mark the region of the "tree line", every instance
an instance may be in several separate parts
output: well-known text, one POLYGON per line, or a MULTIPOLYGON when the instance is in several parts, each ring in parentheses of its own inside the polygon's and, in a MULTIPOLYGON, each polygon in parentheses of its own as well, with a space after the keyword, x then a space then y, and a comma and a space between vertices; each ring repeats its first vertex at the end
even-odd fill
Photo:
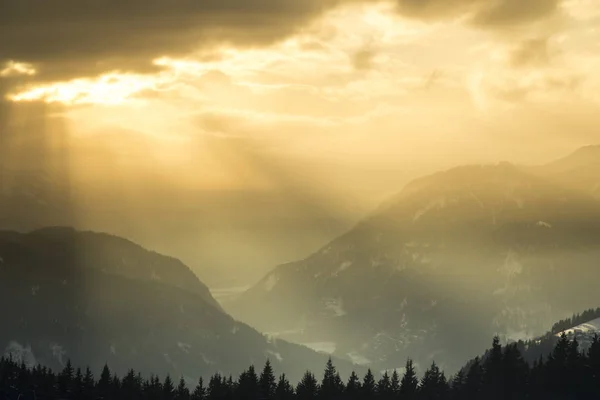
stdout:
POLYGON ((595 319, 600 318, 600 307, 594 309, 590 309, 586 310, 580 314, 575 314, 571 317, 557 322, 552 326, 551 333, 556 334, 575 326, 588 322, 595 319))
POLYGON ((331 360, 327 362, 321 380, 308 370, 294 387, 283 373, 277 379, 269 359, 259 373, 252 365, 236 379, 216 373, 206 383, 201 377, 194 388, 188 388, 182 376, 177 383, 168 375, 161 380, 157 375, 144 378, 132 369, 122 378, 112 373, 106 364, 97 380, 90 369, 75 369, 69 361, 62 371, 57 372, 40 365, 31 368, 8 357, 0 358, 0 400, 54 399, 77 400, 134 400, 138 399, 159 400, 423 400, 496 400, 504 399, 561 400, 600 398, 600 340, 595 335, 588 350, 581 351, 576 338, 571 340, 563 334, 551 352, 530 363, 526 362, 515 342, 502 347, 497 336, 493 339, 492 346, 483 357, 474 359, 454 376, 447 378, 434 361, 418 378, 413 362, 409 358, 401 377, 396 371, 385 373, 377 380, 370 369, 361 379, 354 371, 346 381, 342 380, 331 360))

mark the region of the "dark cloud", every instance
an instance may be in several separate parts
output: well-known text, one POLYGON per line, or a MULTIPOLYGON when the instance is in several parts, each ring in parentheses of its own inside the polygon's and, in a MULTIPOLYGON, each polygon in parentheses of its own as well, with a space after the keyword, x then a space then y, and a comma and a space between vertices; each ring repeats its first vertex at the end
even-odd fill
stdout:
POLYGON ((441 19, 465 17, 474 25, 483 28, 498 28, 535 21, 548 17, 557 11, 560 0, 396 0, 399 12, 408 16, 423 19, 441 19))
POLYGON ((535 38, 524 41, 512 49, 509 61, 512 67, 519 68, 529 66, 539 66, 548 64, 554 55, 551 50, 549 44, 549 38, 535 38))
POLYGON ((40 67, 43 79, 59 79, 75 76, 90 75, 113 69, 129 71, 150 72, 157 68, 150 63, 152 58, 163 55, 179 55, 220 42, 232 42, 238 45, 262 45, 281 39, 341 0, 181 0, 175 1, 153 0, 115 0, 102 2, 85 0, 0 0, 0 60, 19 60, 33 63, 40 67))
POLYGON ((351 59, 353 67, 357 70, 367 70, 371 69, 373 60, 377 54, 374 48, 368 45, 360 49, 352 55, 352 59, 351 59))
MULTIPOLYGON (((206 49, 217 43, 231 43, 237 46, 259 46, 269 44, 292 34, 325 11, 343 3, 378 2, 386 0, 113 0, 102 1, 81 0, 0 0, 0 61, 15 60, 33 63, 40 72, 36 79, 55 80, 94 75, 116 69, 123 71, 152 72, 159 68, 151 63, 152 59, 163 55, 178 56, 202 48, 206 49)), ((407 16, 422 19, 438 19, 469 16, 472 23, 482 27, 499 27, 532 21, 551 15, 556 9, 558 0, 389 0, 397 3, 399 12, 407 16)), ((354 63, 359 67, 369 63, 372 54, 367 51, 356 54, 354 63)))

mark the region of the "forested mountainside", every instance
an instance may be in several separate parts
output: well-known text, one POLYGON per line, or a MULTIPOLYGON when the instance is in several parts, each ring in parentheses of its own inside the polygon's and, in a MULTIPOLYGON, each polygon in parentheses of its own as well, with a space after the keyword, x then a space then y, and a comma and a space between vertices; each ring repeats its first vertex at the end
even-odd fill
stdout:
POLYGON ((501 346, 497 337, 484 358, 477 358, 450 378, 433 362, 419 378, 411 359, 407 361, 402 376, 395 370, 376 378, 370 369, 361 378, 353 371, 346 380, 342 379, 333 363, 329 360, 322 375, 318 376, 307 370, 299 382, 294 386, 284 373, 278 377, 268 359, 260 373, 252 365, 235 378, 217 373, 207 380, 199 378, 196 385, 187 385, 184 378, 151 376, 145 379, 132 368, 124 376, 112 373, 106 364, 96 380, 91 370, 74 369, 69 360, 61 371, 55 372, 39 365, 32 368, 8 358, 0 358, 0 391, 8 399, 94 399, 98 398, 118 400, 143 399, 168 400, 232 400, 243 399, 280 400, 351 400, 431 400, 441 400, 566 399, 590 399, 600 397, 600 342, 596 335, 587 351, 580 350, 576 339, 571 341, 563 334, 547 358, 538 359, 531 365, 524 360, 516 344, 501 346))
POLYGON ((351 230, 304 259, 279 266, 235 301, 224 306, 235 315, 263 331, 280 333, 281 337, 300 342, 331 342, 335 355, 374 365, 379 369, 398 367, 409 354, 420 365, 426 365, 434 358, 450 371, 459 368, 464 359, 478 354, 485 348, 488 338, 496 334, 515 340, 543 334, 550 323, 600 301, 597 283, 600 279, 600 202, 594 197, 592 187, 565 185, 565 174, 572 174, 570 181, 579 183, 577 171, 583 167, 594 173, 599 146, 579 151, 563 160, 534 170, 505 163, 491 166, 471 166, 459 167, 415 180, 351 230))
MULTIPOLYGON (((189 377, 220 371, 224 373, 238 373, 249 363, 261 363, 270 356, 275 366, 293 377, 299 377, 307 366, 323 365, 327 357, 304 347, 279 340, 272 340, 244 324, 236 321, 222 310, 202 283, 178 260, 147 251, 129 241, 107 235, 62 228, 49 228, 25 234, 10 232, 0 232, 0 312, 0 351, 13 354, 29 365, 38 363, 56 369, 62 369, 69 358, 76 366, 90 365, 98 367, 108 362, 117 373, 124 374, 128 368, 134 368, 144 374, 152 373, 182 375, 189 377)), ((340 368, 349 371, 353 366, 349 363, 340 361, 340 368)))

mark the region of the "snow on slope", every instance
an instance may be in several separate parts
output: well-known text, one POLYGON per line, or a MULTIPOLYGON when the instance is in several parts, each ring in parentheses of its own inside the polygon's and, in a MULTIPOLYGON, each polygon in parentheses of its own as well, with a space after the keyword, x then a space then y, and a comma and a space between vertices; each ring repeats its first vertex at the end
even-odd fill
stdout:
POLYGON ((564 332, 567 336, 571 335, 582 334, 587 334, 600 333, 600 318, 598 318, 576 326, 561 332, 557 333, 556 336, 560 337, 564 332))

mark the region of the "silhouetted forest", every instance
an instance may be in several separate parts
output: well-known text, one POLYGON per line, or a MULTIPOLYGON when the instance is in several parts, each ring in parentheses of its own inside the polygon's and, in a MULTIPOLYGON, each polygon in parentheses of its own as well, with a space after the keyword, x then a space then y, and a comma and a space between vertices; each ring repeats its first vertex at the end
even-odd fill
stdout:
POLYGON ((559 321, 552 326, 551 333, 556 334, 573 327, 581 324, 585 323, 594 319, 600 318, 600 307, 595 309, 589 309, 585 311, 580 314, 575 314, 570 318, 565 319, 559 321))
POLYGON ((87 400, 106 399, 122 400, 139 399, 162 400, 337 400, 396 399, 400 400, 511 399, 587 399, 600 398, 600 341, 596 335, 587 351, 580 351, 577 339, 570 340, 563 334, 551 352, 530 364, 525 361, 516 343, 501 347, 497 336, 484 357, 475 359, 453 377, 447 378, 434 361, 419 379, 412 361, 408 360, 402 377, 395 371, 378 378, 369 370, 361 380, 354 372, 345 383, 331 361, 327 363, 321 380, 308 370, 295 388, 283 374, 277 378, 268 359, 260 373, 252 365, 236 379, 215 373, 206 383, 201 377, 195 387, 189 388, 182 377, 176 382, 169 376, 144 378, 133 370, 122 377, 112 374, 108 366, 104 366, 99 378, 95 379, 90 369, 75 369, 69 361, 63 371, 55 372, 40 365, 30 368, 9 358, 0 358, 0 400, 53 399, 87 400))

